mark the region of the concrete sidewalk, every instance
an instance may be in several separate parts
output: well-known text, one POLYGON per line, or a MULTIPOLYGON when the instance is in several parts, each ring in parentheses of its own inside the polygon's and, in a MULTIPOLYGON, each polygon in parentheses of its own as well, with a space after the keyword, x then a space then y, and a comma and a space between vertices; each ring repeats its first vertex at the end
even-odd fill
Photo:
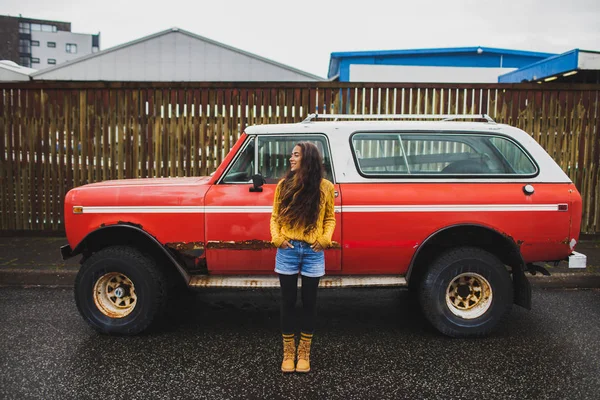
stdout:
MULTIPOLYGON (((8 237, 0 237, 0 285, 37 286, 72 286, 80 266, 79 262, 81 255, 65 261, 61 259, 60 247, 68 242, 65 237, 18 236, 8 237)), ((576 247, 576 251, 586 255, 588 268, 584 269, 569 269, 567 262, 562 262, 557 266, 548 264, 544 265, 552 275, 548 277, 538 273, 534 276, 526 274, 533 285, 546 287, 569 288, 600 288, 600 239, 596 239, 582 240, 576 247)))

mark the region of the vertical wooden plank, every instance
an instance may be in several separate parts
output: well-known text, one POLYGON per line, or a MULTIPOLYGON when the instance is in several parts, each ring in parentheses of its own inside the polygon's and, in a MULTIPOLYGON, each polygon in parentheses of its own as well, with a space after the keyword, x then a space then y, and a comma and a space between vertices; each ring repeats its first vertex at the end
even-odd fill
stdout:
POLYGON ((193 116, 192 121, 192 152, 191 162, 192 164, 191 174, 194 176, 200 176, 200 136, 199 138, 200 125, 199 121, 200 121, 199 111, 200 101, 200 89, 194 89, 191 93, 192 98, 191 103, 192 109, 192 113, 189 114, 193 116))
MULTIPOLYGON (((208 108, 209 106, 208 123, 209 127, 207 131, 209 132, 208 141, 208 146, 209 150, 207 156, 209 163, 208 168, 208 173, 212 173, 215 169, 216 151, 215 149, 216 147, 215 141, 216 129, 215 106, 216 102, 216 89, 209 89, 209 97, 208 108)), ((244 102, 244 106, 241 114, 245 116, 245 100, 244 102)), ((242 118, 245 120, 245 117, 242 118)))
POLYGON ((9 173, 9 166, 12 162, 12 151, 10 149, 11 134, 8 129, 7 112, 8 105, 5 103, 9 98, 8 93, 9 89, 0 89, 0 176, 0 191, 1 195, 0 212, 0 221, 1 219, 0 229, 6 230, 10 228, 10 221, 13 215, 9 200, 13 195, 10 185, 10 181, 12 178, 9 173))
POLYGON ((7 208, 7 203, 8 195, 7 191, 8 185, 8 178, 6 175, 7 165, 10 161, 10 153, 6 154, 6 142, 8 138, 8 133, 5 126, 5 106, 4 102, 6 89, 0 88, 0 229, 3 230, 8 229, 7 220, 12 213, 7 208))
POLYGON ((293 117, 292 122, 296 123, 302 121, 302 111, 301 113, 302 105, 302 92, 300 88, 294 88, 293 91, 293 117))
POLYGON ((149 133, 147 108, 148 96, 151 93, 149 89, 141 88, 138 91, 139 101, 138 105, 139 115, 138 143, 139 149, 139 173, 138 177, 143 178, 148 177, 149 154, 148 150, 150 146, 151 135, 149 133))
POLYGON ((71 108, 70 113, 72 134, 73 170, 73 186, 78 188, 82 183, 82 178, 81 173, 82 169, 81 165, 81 154, 82 150, 81 143, 81 130, 79 124, 80 97, 78 90, 73 90, 70 92, 71 100, 71 108))
POLYGON ((101 147, 99 150, 99 155, 101 162, 101 174, 99 179, 104 180, 109 180, 109 165, 110 161, 109 144, 110 116, 109 108, 110 100, 109 91, 105 89, 98 90, 100 99, 99 100, 99 104, 98 117, 101 122, 101 129, 100 133, 101 137, 101 147))
POLYGON ((192 117, 193 99, 193 90, 183 90, 182 101, 183 102, 185 111, 183 123, 184 151, 184 157, 183 164, 184 162, 183 175, 186 176, 192 176, 193 167, 191 163, 193 147, 193 121, 192 117))
MULTIPOLYGON (((215 128, 214 132, 215 136, 215 161, 214 168, 216 169, 220 164, 222 160, 223 156, 224 147, 223 138, 223 117, 222 113, 223 107, 223 92, 221 89, 217 89, 215 95, 215 105, 214 109, 216 109, 214 122, 215 124, 215 128)), ((247 93, 246 89, 244 93, 247 93)))
POLYGON ((170 106, 171 102, 171 91, 168 89, 164 89, 162 94, 163 102, 163 123, 161 135, 162 137, 162 141, 161 158, 163 162, 161 168, 162 172, 161 177, 168 177, 172 176, 170 167, 171 157, 170 153, 171 129, 171 119, 173 111, 170 106))
POLYGON ((320 105, 322 111, 319 111, 322 113, 331 114, 333 113, 332 98, 332 90, 329 88, 321 88, 323 94, 324 94, 323 98, 322 105, 320 105))
POLYGON ((39 144, 41 156, 38 162, 41 168, 39 178, 42 181, 38 182, 39 189, 38 193, 41 192, 40 207, 37 209, 40 210, 39 229, 47 231, 51 231, 51 204, 52 198, 50 194, 51 187, 50 184, 50 172, 52 168, 50 158, 49 139, 50 141, 49 128, 48 103, 48 96, 45 90, 41 90, 40 97, 40 114, 41 120, 40 125, 41 143, 39 144))
POLYGON ((207 127, 208 122, 207 115, 207 109, 209 101, 208 94, 209 96, 208 89, 202 89, 201 94, 201 103, 200 103, 202 112, 200 122, 200 141, 201 161, 201 165, 200 174, 204 176, 208 175, 208 166, 207 147, 209 142, 208 137, 209 133, 207 127))
POLYGON ((9 98, 8 94, 10 89, 0 89, 0 156, 0 191, 1 195, 0 214, 1 221, 0 229, 6 230, 10 228, 10 224, 13 214, 10 205, 10 199, 13 195, 11 188, 10 182, 12 178, 9 172, 9 167, 12 162, 12 152, 10 143, 12 134, 9 131, 7 118, 8 110, 8 106, 6 102, 9 98))
POLYGON ((147 99, 148 103, 147 128, 146 134, 147 134, 147 146, 146 164, 147 166, 146 177, 155 177, 155 161, 156 153, 155 149, 156 127, 158 123, 157 119, 158 109, 160 106, 160 101, 157 101, 158 91, 154 89, 148 89, 147 92, 148 96, 147 99))
POLYGON ((123 156, 121 160, 122 178, 131 178, 133 175, 133 169, 132 161, 133 157, 131 121, 132 109, 132 89, 125 89, 121 91, 125 106, 120 108, 121 114, 121 119, 119 136, 123 144, 121 148, 123 151, 123 156))
MULTIPOLYGON (((225 154, 227 154, 235 142, 237 138, 233 131, 233 122, 231 118, 231 101, 232 93, 231 89, 225 89, 223 94, 224 98, 224 110, 225 108, 224 117, 223 133, 224 139, 224 144, 225 154)), ((256 115, 253 115, 253 124, 256 123, 256 115)), ((260 113, 260 105, 257 105, 257 112, 260 113)))
POLYGON ((286 117, 285 119, 286 123, 293 123, 294 121, 293 115, 294 101, 294 94, 293 89, 289 88, 285 89, 285 105, 286 117))
POLYGON ((162 148, 163 128, 164 114, 163 93, 161 89, 155 90, 154 105, 154 128, 153 132, 154 138, 154 144, 153 155, 154 163, 152 164, 153 174, 150 176, 157 177, 163 176, 161 164, 162 162, 162 148))
POLYGON ((38 95, 37 90, 27 90, 22 107, 24 107, 26 119, 25 118, 28 164, 28 174, 24 183, 24 195, 26 199, 27 205, 25 217, 25 225, 27 230, 31 230, 36 228, 36 214, 37 202, 36 173, 38 173, 36 162, 36 153, 38 140, 37 123, 37 114, 35 108, 35 99, 34 97, 38 95))
POLYGON ((575 183, 581 194, 583 203, 582 231, 588 231, 592 225, 590 217, 593 211, 590 201, 592 197, 591 188, 591 182, 587 179, 592 172, 594 166, 590 157, 590 148, 594 144, 588 140, 589 136, 588 130, 589 126, 588 112, 590 91, 579 91, 572 94, 574 98, 571 105, 573 122, 571 128, 578 136, 578 146, 577 161, 570 160, 573 166, 576 161, 577 166, 577 171, 575 183))
POLYGON ((64 89, 59 89, 55 91, 55 102, 57 133, 58 138, 57 143, 58 170, 57 177, 59 186, 58 191, 61 203, 61 207, 59 209, 59 219, 58 230, 64 230, 64 208, 62 207, 62 203, 66 194, 66 181, 67 177, 66 168, 66 157, 65 153, 66 145, 65 131, 66 133, 65 122, 65 93, 64 89))
POLYGON ((129 91, 131 99, 130 107, 129 108, 130 112, 128 116, 128 134, 129 142, 131 145, 131 163, 129 173, 129 178, 140 178, 142 175, 140 160, 140 149, 141 145, 140 140, 140 124, 142 116, 142 110, 140 104, 140 89, 133 89, 129 91))
POLYGON ((176 163, 177 163, 175 176, 179 177, 184 176, 184 151, 185 145, 184 130, 184 109, 185 99, 183 90, 179 89, 180 90, 175 91, 176 95, 176 103, 172 106, 176 108, 175 142, 176 144, 175 153, 176 151, 176 163))
POLYGON ((101 120, 98 118, 101 105, 100 89, 88 89, 88 103, 87 118, 90 136, 89 143, 89 154, 90 164, 88 170, 88 182, 96 182, 101 181, 101 174, 102 160, 100 156, 101 140, 101 120))
POLYGON ((50 182, 52 203, 52 224, 51 229, 56 232, 59 228, 59 211, 62 207, 63 201, 63 195, 59 192, 58 171, 57 147, 59 143, 57 136, 57 119, 56 90, 52 89, 47 91, 48 96, 49 133, 49 141, 51 165, 49 169, 51 170, 50 182))
POLYGON ((590 225, 589 232, 598 234, 600 231, 600 90, 595 90, 590 94, 591 98, 590 102, 594 104, 594 107, 590 106, 590 125, 594 128, 590 130, 590 141, 593 145, 592 159, 593 171, 590 175, 590 197, 589 201, 593 208, 589 216, 590 225))

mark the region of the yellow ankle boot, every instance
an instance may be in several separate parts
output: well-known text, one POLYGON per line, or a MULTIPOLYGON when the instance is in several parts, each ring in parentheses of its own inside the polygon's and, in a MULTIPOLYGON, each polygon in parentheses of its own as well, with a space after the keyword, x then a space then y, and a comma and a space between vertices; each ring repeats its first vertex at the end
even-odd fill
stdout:
POLYGON ((283 361, 281 367, 282 372, 294 372, 295 368, 295 355, 296 351, 295 340, 294 334, 283 334, 283 361))
POLYGON ((296 371, 297 372, 305 373, 310 371, 310 348, 312 340, 313 335, 302 332, 298 348, 296 371))

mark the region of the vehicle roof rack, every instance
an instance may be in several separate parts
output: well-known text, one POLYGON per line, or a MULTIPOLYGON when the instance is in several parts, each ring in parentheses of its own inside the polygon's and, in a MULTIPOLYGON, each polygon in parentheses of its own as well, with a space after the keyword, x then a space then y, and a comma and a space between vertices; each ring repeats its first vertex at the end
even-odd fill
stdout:
POLYGON ((402 119, 407 120, 414 119, 424 120, 429 119, 436 120, 449 121, 461 119, 473 119, 484 120, 488 123, 496 123, 488 114, 458 114, 454 115, 450 114, 318 114, 314 113, 309 115, 301 122, 304 123, 311 122, 320 119, 332 119, 337 122, 340 119, 352 119, 356 120, 375 119, 391 119, 398 120, 402 119))

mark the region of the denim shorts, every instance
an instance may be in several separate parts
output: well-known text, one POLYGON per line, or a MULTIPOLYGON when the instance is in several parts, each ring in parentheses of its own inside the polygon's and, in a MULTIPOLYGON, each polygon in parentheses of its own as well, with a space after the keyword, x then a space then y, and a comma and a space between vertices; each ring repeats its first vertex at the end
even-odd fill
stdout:
POLYGON ((322 277, 325 273, 325 264, 324 251, 315 252, 308 243, 296 240, 289 240, 289 242, 295 248, 277 249, 276 258, 275 272, 285 275, 294 275, 300 272, 303 276, 312 277, 322 277))

